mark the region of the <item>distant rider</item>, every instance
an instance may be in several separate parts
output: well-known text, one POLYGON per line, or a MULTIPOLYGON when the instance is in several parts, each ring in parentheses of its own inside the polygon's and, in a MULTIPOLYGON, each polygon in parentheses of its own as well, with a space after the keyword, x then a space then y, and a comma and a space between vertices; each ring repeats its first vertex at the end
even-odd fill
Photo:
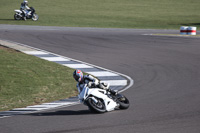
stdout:
POLYGON ((22 10, 24 14, 23 18, 25 19, 23 20, 26 20, 26 16, 28 16, 28 13, 31 11, 29 7, 28 6, 28 1, 24 0, 22 4, 21 2, 21 5, 20 10, 22 10))
POLYGON ((113 90, 109 89, 109 85, 105 83, 101 82, 100 84, 100 80, 90 75, 83 75, 82 71, 77 69, 77 70, 74 71, 73 75, 74 79, 78 82, 77 85, 77 87, 80 94, 83 89, 86 83, 88 87, 91 88, 98 88, 102 89, 107 90, 111 93, 115 95, 118 93, 113 90))

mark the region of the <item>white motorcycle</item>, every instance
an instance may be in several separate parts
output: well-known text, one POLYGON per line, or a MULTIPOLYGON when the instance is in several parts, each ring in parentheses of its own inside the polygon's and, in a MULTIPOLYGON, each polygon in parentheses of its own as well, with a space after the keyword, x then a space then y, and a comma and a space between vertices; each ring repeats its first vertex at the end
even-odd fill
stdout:
MULTIPOLYGON (((28 13, 26 17, 26 19, 33 19, 31 20, 36 21, 40 18, 39 17, 35 12, 35 9, 32 7, 30 7, 30 11, 28 13)), ((25 11, 19 10, 13 10, 15 11, 14 18, 16 20, 23 20, 25 15, 25 11)))
POLYGON ((112 111, 116 109, 128 109, 129 107, 129 101, 126 97, 121 94, 114 95, 109 92, 109 91, 97 88, 93 88, 91 89, 86 86, 88 85, 85 85, 83 89, 79 95, 79 100, 87 106, 89 107, 89 108, 92 112, 103 113, 108 111, 112 111))

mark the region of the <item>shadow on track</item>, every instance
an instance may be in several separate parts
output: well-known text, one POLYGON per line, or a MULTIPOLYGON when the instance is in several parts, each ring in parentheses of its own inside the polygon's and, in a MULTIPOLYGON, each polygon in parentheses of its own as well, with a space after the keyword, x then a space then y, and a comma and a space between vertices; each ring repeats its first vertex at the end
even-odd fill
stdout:
POLYGON ((50 112, 46 112, 42 113, 42 112, 30 114, 27 115, 38 116, 52 116, 67 115, 73 115, 71 116, 76 115, 88 115, 95 114, 88 110, 81 110, 77 111, 71 110, 63 110, 61 111, 50 112))

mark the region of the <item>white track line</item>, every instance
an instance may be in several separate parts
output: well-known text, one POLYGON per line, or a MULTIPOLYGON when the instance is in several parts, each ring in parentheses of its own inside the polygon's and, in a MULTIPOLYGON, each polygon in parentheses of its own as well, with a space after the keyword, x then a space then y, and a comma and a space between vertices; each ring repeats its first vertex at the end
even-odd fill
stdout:
POLYGON ((112 86, 123 86, 127 85, 127 80, 104 80, 106 81, 102 80, 101 82, 109 83, 111 87, 112 86))
POLYGON ((21 51, 21 52, 31 55, 44 55, 49 54, 47 52, 39 51, 21 51))
POLYGON ((16 108, 11 111, 37 111, 46 109, 48 108, 30 108, 26 107, 28 108, 16 108))
POLYGON ((71 60, 61 57, 40 57, 43 59, 50 61, 69 61, 71 60))
POLYGON ((77 69, 80 68, 92 68, 94 67, 83 64, 63 64, 63 65, 68 67, 77 69))
POLYGON ((58 104, 54 105, 45 105, 41 104, 41 105, 27 106, 27 108, 52 108, 57 107, 62 105, 56 105, 58 104))
POLYGON ((12 116, 3 116, 1 117, 0 115, 0 119, 11 117, 12 116))
POLYGON ((111 76, 119 76, 119 75, 111 72, 105 71, 97 71, 93 72, 85 72, 88 73, 97 77, 111 76))

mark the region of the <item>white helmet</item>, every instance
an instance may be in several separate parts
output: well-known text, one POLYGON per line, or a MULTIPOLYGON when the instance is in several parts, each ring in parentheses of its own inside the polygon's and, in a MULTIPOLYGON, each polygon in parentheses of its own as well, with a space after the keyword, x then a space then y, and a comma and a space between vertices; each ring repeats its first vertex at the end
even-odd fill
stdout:
POLYGON ((24 0, 24 4, 28 5, 28 1, 24 0))

